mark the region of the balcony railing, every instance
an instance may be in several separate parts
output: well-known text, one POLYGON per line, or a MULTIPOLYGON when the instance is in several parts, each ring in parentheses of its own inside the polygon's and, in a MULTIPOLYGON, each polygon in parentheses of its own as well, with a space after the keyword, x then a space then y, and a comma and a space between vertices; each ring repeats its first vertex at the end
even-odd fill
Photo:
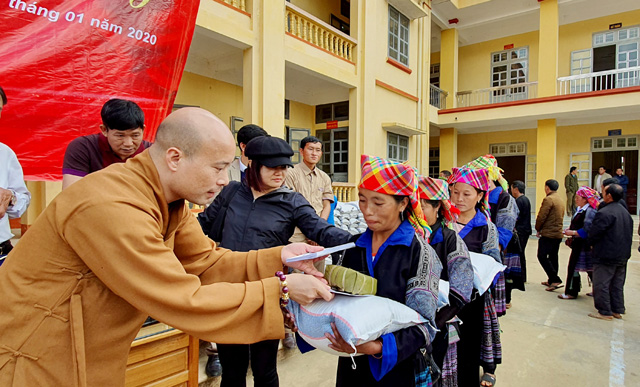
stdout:
POLYGON ((339 202, 350 202, 356 200, 356 185, 351 183, 337 183, 332 183, 332 187, 334 194, 338 199, 339 202))
POLYGON ((431 105, 439 109, 446 109, 446 99, 449 93, 445 91, 430 83, 430 91, 429 100, 431 105))
POLYGON ((327 23, 321 20, 297 7, 287 2, 286 6, 285 21, 285 28, 287 32, 309 43, 348 61, 354 63, 355 61, 355 49, 357 44, 356 40, 336 29, 327 23))
POLYGON ((590 73, 564 77, 558 78, 558 95, 564 95, 619 88, 631 87, 640 85, 640 67, 633 67, 631 68, 621 69, 590 73))
POLYGON ((514 101, 536 98, 537 94, 537 82, 528 82, 509 85, 469 91, 457 92, 457 107, 465 107, 514 101))
POLYGON ((216 0, 230 5, 241 10, 246 12, 246 0, 216 0))

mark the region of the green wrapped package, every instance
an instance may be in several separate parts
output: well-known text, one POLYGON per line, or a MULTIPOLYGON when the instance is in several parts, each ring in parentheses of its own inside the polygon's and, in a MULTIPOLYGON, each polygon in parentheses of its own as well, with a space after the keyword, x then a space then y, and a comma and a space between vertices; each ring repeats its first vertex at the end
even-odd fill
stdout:
POLYGON ((375 295, 377 291, 377 279, 354 270, 342 266, 334 265, 328 265, 325 269, 325 278, 331 287, 335 289, 357 295, 375 295))

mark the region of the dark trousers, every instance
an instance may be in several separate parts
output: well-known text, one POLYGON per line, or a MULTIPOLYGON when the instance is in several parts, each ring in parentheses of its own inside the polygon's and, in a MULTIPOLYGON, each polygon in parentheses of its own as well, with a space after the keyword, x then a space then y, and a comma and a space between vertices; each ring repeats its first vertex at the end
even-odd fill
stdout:
POLYGON ((525 253, 526 248, 529 238, 530 235, 522 234, 518 233, 518 237, 520 245, 521 251, 520 259, 522 274, 523 282, 527 282, 527 279, 526 260, 525 253))
POLYGON ((222 368, 222 374, 221 387, 242 387, 246 386, 246 375, 250 359, 254 382, 254 386, 259 387, 275 387, 279 386, 279 381, 277 371, 277 356, 279 340, 268 340, 249 345, 239 344, 217 344, 218 352, 222 368))
POLYGON ((538 250, 538 259, 548 278, 549 284, 556 283, 562 283, 562 281, 558 275, 558 255, 560 244, 562 240, 561 238, 558 239, 554 238, 542 237, 539 239, 538 250))
MULTIPOLYGON (((457 344, 458 385, 462 387, 465 386, 478 386, 480 377, 479 374, 481 363, 480 358, 483 332, 484 306, 484 296, 478 296, 475 288, 472 297, 476 297, 472 301, 464 306, 458 314, 458 316, 463 322, 460 326, 460 340, 457 344)), ((495 374, 495 365, 482 371, 495 374)))
POLYGON ((625 283, 626 275, 626 263, 621 265, 616 265, 594 264, 593 277, 593 285, 594 305, 600 314, 610 316, 614 313, 623 314, 625 313, 623 288, 625 283))

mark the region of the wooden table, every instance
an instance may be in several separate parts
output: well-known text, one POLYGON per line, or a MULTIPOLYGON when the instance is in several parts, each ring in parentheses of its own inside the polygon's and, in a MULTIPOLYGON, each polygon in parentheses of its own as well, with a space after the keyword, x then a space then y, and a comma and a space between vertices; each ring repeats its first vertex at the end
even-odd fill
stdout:
POLYGON ((125 386, 129 387, 140 386, 168 387, 172 386, 191 387, 198 387, 198 358, 199 340, 181 331, 162 323, 157 323, 142 328, 132 344, 127 363, 125 386))

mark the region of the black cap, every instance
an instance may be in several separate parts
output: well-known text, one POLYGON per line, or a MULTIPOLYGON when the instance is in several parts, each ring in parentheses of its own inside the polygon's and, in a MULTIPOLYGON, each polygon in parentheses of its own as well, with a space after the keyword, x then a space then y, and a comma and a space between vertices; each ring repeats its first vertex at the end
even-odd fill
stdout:
POLYGON ((292 167, 291 157, 294 153, 290 145, 285 141, 277 137, 267 136, 261 136, 250 140, 245 149, 244 154, 251 160, 255 160, 268 167, 274 168, 280 166, 287 166, 292 167))

